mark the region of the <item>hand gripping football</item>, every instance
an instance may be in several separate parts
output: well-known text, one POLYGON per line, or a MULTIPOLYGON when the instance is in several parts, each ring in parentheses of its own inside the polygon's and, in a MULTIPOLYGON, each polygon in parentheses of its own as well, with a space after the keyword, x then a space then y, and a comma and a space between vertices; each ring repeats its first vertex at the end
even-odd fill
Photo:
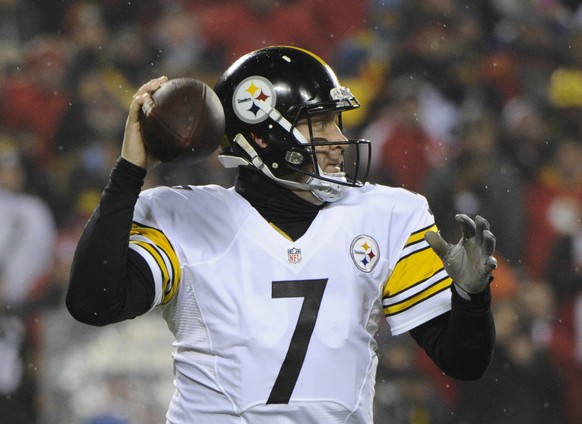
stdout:
POLYGON ((223 108, 215 92, 204 82, 190 78, 176 78, 164 82, 159 89, 153 93, 150 100, 144 104, 140 112, 140 125, 143 140, 150 155, 164 163, 171 162, 172 165, 190 165, 206 159, 219 145, 224 135, 225 120, 223 108))

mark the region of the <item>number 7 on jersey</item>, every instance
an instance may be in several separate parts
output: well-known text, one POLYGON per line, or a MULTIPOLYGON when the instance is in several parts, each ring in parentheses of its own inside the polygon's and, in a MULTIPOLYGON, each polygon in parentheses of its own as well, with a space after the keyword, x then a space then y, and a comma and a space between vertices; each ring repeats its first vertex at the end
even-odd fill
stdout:
POLYGON ((305 359, 309 343, 312 335, 327 282, 327 279, 314 279, 312 280, 293 280, 272 282, 272 299, 302 297, 304 299, 293 335, 288 350, 266 404, 288 404, 305 359))

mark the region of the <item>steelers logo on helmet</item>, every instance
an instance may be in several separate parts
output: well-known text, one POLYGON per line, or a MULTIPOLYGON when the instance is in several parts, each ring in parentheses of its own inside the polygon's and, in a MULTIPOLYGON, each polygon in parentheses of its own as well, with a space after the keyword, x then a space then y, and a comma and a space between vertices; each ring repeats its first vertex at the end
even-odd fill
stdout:
POLYGON ((268 118, 268 114, 265 110, 270 110, 276 103, 276 94, 273 86, 270 81, 263 77, 259 76, 252 76, 243 80, 237 87, 234 92, 233 99, 233 109, 238 118, 245 123, 254 124, 262 122, 268 118), (264 101, 264 104, 259 103, 264 101))

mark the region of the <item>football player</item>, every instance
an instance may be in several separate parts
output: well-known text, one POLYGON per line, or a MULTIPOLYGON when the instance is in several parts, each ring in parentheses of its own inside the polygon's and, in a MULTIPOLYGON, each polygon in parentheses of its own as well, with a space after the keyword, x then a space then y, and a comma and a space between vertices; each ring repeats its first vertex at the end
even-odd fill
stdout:
POLYGON ((167 423, 258 424, 285 423, 373 423, 372 410, 377 359, 375 336, 380 319, 386 318, 393 335, 408 332, 446 374, 459 379, 478 379, 491 360, 494 338, 489 285, 496 262, 492 255, 496 241, 485 218, 457 216, 464 237, 454 245, 441 239, 426 200, 421 194, 366 182, 370 158, 370 141, 349 139, 342 132, 342 114, 360 106, 355 96, 339 83, 332 69, 317 56, 301 48, 277 46, 251 52, 234 63, 214 85, 226 113, 226 137, 219 156, 225 167, 239 167, 235 185, 229 189, 217 185, 162 187, 140 191, 147 169, 154 165, 141 140, 138 117, 139 109, 166 78, 153 79, 137 90, 130 107, 121 155, 111 173, 110 180, 78 244, 67 295, 67 307, 75 319, 98 327, 136 317, 158 307, 175 337, 175 392, 167 413, 167 423))

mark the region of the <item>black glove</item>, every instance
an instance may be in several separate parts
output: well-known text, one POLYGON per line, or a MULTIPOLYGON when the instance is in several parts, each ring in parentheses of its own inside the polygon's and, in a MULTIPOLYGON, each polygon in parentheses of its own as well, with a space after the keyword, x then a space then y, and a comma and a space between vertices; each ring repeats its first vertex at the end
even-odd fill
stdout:
POLYGON ((470 295, 482 292, 486 289, 493 278, 490 272, 497 267, 497 261, 492 255, 495 248, 496 239, 489 229, 489 222, 478 214, 474 221, 465 214, 459 214, 454 217, 462 229, 463 235, 460 241, 454 245, 447 242, 437 233, 428 231, 425 235, 426 241, 441 259, 448 274, 453 280, 459 294, 466 299, 470 300, 470 295))

